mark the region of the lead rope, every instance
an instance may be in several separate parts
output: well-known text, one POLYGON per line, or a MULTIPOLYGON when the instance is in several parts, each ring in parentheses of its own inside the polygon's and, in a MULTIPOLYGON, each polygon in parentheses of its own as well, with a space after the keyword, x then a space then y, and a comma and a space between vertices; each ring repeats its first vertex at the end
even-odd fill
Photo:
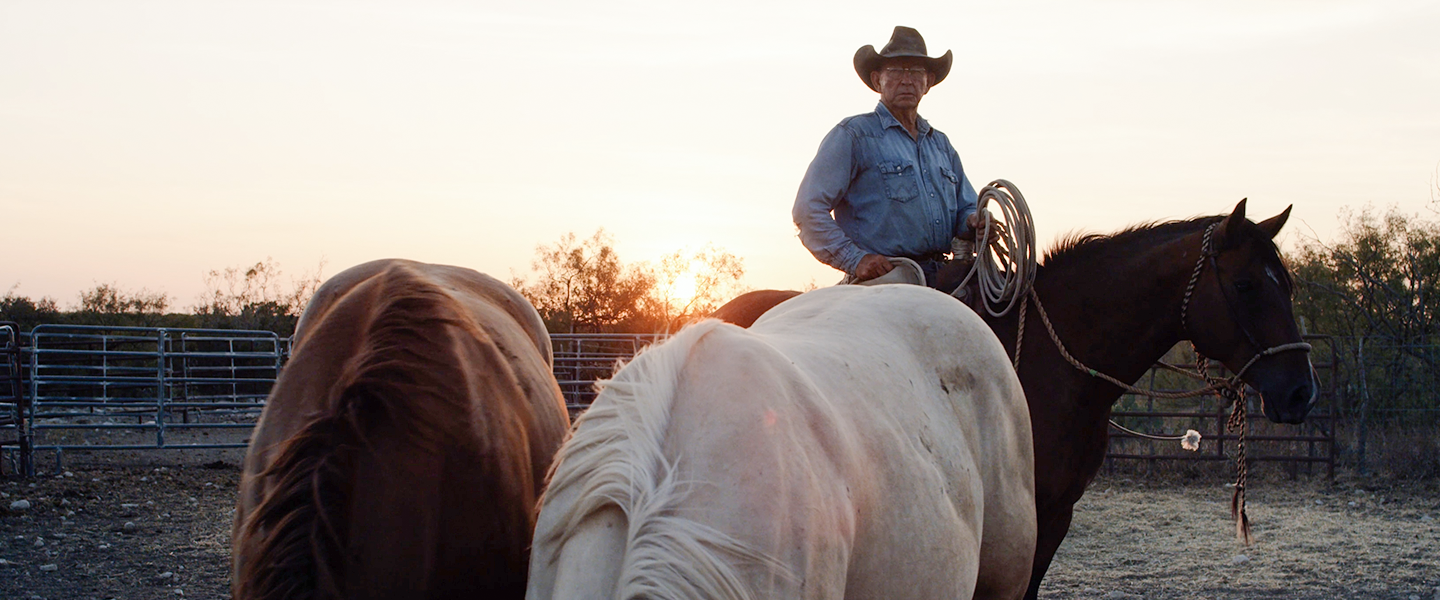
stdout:
MULTIPOLYGON (((1231 505, 1232 518, 1235 519, 1237 539, 1248 546, 1251 541, 1251 532, 1246 509, 1246 488, 1248 477, 1248 463, 1246 453, 1246 442, 1248 430, 1247 402, 1244 384, 1236 385, 1225 385, 1220 389, 1219 396, 1231 403, 1232 411, 1225 424, 1226 431, 1238 431, 1237 442, 1237 477, 1231 505)), ((1213 378, 1208 373, 1208 360, 1196 350, 1196 370, 1208 380, 1213 378)))

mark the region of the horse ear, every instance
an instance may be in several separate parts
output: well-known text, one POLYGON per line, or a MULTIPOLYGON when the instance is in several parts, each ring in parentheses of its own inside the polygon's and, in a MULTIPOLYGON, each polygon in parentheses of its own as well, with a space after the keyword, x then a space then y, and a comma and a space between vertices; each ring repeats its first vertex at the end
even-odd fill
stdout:
POLYGON ((1229 239, 1232 232, 1238 231, 1240 224, 1246 221, 1245 214, 1246 204, 1248 197, 1239 202, 1232 213, 1221 222, 1216 232, 1216 241, 1223 247, 1231 245, 1229 239))
POLYGON ((1269 235, 1272 239, 1276 237, 1283 226, 1286 222, 1293 206, 1292 204, 1286 208, 1283 212, 1276 216, 1261 222, 1257 224, 1260 229, 1269 235))

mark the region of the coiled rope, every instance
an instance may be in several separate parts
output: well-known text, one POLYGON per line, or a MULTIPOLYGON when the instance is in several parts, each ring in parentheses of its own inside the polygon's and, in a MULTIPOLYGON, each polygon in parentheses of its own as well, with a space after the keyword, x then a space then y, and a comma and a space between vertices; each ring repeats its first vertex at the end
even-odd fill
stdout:
POLYGON ((1032 289, 1037 269, 1036 242, 1032 215, 1023 196, 1014 184, 1004 179, 997 179, 983 188, 977 199, 977 212, 985 217, 976 232, 977 255, 970 271, 952 294, 961 294, 972 278, 977 278, 983 306, 990 315, 998 317, 1008 314, 1032 289), (987 209, 992 203, 1004 220, 1003 224, 996 222, 987 209))

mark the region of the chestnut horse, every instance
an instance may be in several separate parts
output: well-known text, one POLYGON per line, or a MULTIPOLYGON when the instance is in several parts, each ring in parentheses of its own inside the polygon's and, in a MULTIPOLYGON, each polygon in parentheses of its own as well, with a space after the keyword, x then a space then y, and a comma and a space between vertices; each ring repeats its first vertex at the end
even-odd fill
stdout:
POLYGON ((536 504, 554 453, 567 434, 568 416, 551 368, 551 345, 538 314, 518 293, 492 278, 465 268, 383 259, 350 268, 322 284, 302 316, 294 340, 293 355, 270 394, 247 453, 233 529, 232 593, 237 600, 296 598, 420 598, 523 597, 536 504))
MULTIPOLYGON (((1273 241, 1291 210, 1257 224, 1246 220, 1243 199, 1230 215, 1138 226, 1114 234, 1070 237, 1048 253, 1033 286, 1059 337, 1071 355, 1089 368, 1124 381, 1136 381, 1177 342, 1189 339, 1202 354, 1219 360, 1262 394, 1264 415, 1274 422, 1301 423, 1313 404, 1318 389, 1306 351, 1265 352, 1301 342, 1291 308, 1292 281, 1273 241)), ((1111 407, 1124 390, 1070 365, 1051 340, 1037 309, 1027 310, 1018 375, 1025 391, 1034 430, 1036 501, 1039 534, 1028 599, 1036 598, 1041 580, 1070 526, 1074 506, 1102 465, 1108 445, 1108 424, 1111 407)), ((738 298, 717 310, 713 316, 735 323, 752 322, 769 307, 797 294, 766 290, 738 298)), ((1017 342, 1018 310, 1002 317, 984 317, 1012 357, 1017 342)), ((939 274, 953 288, 964 275, 957 266, 939 274)))

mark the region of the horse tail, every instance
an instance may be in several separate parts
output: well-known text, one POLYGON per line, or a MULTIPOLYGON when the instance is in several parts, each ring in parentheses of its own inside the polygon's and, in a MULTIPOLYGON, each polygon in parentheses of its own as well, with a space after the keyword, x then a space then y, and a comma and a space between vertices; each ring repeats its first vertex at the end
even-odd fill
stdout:
MULTIPOLYGON (((675 510, 690 486, 677 479, 675 464, 662 451, 681 372, 693 348, 710 332, 726 324, 714 319, 691 325, 666 342, 649 347, 602 385, 596 401, 576 422, 572 438, 558 452, 541 505, 541 522, 537 524, 534 559, 555 564, 555 573, 562 573, 564 560, 596 560, 596 556, 566 556, 565 547, 579 536, 607 535, 625 538, 598 544, 593 540, 576 541, 579 548, 623 547, 623 558, 615 570, 616 580, 599 582, 621 599, 698 597, 747 600, 756 596, 732 561, 747 562, 784 574, 783 564, 710 526, 678 515, 675 510), (589 518, 601 518, 617 509, 624 515, 624 528, 582 527, 589 518), (546 508, 559 513, 545 517, 546 508)), ((556 598, 566 597, 571 591, 562 583, 550 592, 556 598)), ((531 591, 536 591, 532 572, 531 591)))
MULTIPOLYGON (((442 476, 455 465, 489 454, 495 431, 514 420, 503 415, 478 415, 471 398, 496 382, 476 382, 490 376, 465 369, 456 355, 479 350, 491 359, 482 368, 514 381, 514 374, 492 344, 472 342, 488 340, 447 293, 426 282, 408 268, 395 267, 384 280, 381 306, 373 312, 358 351, 348 360, 330 391, 329 411, 316 416, 281 447, 277 458, 259 477, 269 481, 268 493, 237 531, 236 551, 250 556, 237 575, 235 598, 245 600, 350 598, 358 585, 419 593, 434 582, 428 579, 436 565, 442 503, 442 476), (492 416, 503 423, 484 423, 492 416), (365 528, 350 525, 363 520, 365 528)), ((533 510, 533 489, 522 493, 512 488, 531 487, 527 456, 524 469, 505 464, 492 467, 522 483, 509 489, 466 490, 458 493, 521 496, 511 501, 533 510)), ((529 535, 529 524, 521 523, 501 537, 525 536, 518 546, 523 550, 529 535)), ((522 587, 525 567, 522 558, 517 572, 522 587)), ((492 516, 503 522, 509 514, 492 516)))

